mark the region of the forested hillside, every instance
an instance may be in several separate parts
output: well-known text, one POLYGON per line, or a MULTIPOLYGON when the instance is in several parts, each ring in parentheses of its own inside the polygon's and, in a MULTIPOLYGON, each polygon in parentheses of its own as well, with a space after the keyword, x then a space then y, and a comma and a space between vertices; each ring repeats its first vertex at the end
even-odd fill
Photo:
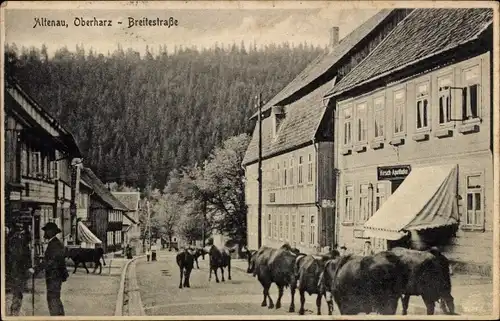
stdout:
POLYGON ((148 51, 143 55, 130 49, 125 50, 120 47, 114 52, 104 55, 78 46, 74 52, 65 48, 59 49, 51 59, 47 56, 47 48, 18 48, 12 44, 6 46, 6 64, 24 88, 31 95, 73 133, 85 155, 85 162, 105 181, 115 181, 142 188, 149 183, 161 189, 166 185, 168 174, 172 169, 201 162, 206 159, 212 149, 226 139, 244 132, 250 133, 254 126, 248 120, 254 110, 254 95, 261 90, 264 100, 268 100, 286 85, 311 61, 325 50, 304 45, 292 47, 287 44, 268 46, 262 48, 237 46, 199 50, 191 49, 180 49, 169 55, 165 47, 155 56, 148 51))

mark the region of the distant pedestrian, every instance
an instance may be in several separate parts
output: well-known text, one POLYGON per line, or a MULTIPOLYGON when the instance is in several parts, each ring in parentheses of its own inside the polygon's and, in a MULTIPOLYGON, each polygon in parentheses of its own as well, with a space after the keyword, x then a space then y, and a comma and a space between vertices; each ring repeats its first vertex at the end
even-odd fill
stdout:
POLYGON ((10 308, 10 314, 13 316, 18 316, 22 305, 23 297, 23 293, 30 277, 29 270, 32 265, 30 247, 31 237, 27 226, 16 225, 8 231, 6 242, 6 253, 5 257, 6 267, 6 287, 12 294, 12 302, 10 308))
POLYGON ((64 316, 65 314, 63 305, 61 299, 61 291, 62 283, 66 281, 69 275, 65 263, 65 249, 63 243, 55 236, 62 231, 58 227, 54 222, 48 222, 42 229, 44 232, 44 238, 49 240, 42 262, 33 269, 29 271, 37 275, 41 270, 45 270, 45 274, 47 291, 47 300, 50 316, 64 316))
POLYGON ((125 251, 126 253, 125 252, 127 259, 132 259, 132 249, 130 245, 131 244, 127 244, 125 251))
POLYGON ((151 249, 148 247, 146 251, 146 255, 148 263, 150 261, 151 253, 151 249))
POLYGON ((157 251, 157 247, 156 243, 153 243, 152 247, 151 248, 151 259, 152 261, 156 261, 157 259, 156 260, 157 251))

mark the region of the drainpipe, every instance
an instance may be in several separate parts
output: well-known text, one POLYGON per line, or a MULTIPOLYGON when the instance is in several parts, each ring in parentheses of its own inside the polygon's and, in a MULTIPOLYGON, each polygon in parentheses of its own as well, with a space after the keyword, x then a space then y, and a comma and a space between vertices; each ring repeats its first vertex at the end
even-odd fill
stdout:
POLYGON ((319 155, 318 147, 316 143, 316 138, 314 137, 313 136, 312 143, 315 149, 315 169, 314 173, 315 185, 315 205, 317 208, 317 214, 318 212, 317 221, 317 232, 318 230, 317 236, 318 234, 317 244, 322 244, 319 241, 320 234, 323 243, 323 232, 322 234, 323 226, 323 220, 321 207, 319 203, 318 175, 319 155))

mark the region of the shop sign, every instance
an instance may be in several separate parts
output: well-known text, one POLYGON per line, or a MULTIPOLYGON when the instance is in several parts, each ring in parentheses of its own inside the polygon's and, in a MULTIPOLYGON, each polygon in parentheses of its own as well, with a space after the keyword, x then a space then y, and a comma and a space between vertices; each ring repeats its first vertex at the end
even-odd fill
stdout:
POLYGON ((15 201, 21 200, 21 193, 16 191, 11 191, 10 194, 10 200, 15 201))
POLYGON ((411 165, 399 165, 397 166, 389 166, 377 167, 377 178, 379 181, 382 180, 399 180, 403 179, 407 177, 411 171, 411 165))

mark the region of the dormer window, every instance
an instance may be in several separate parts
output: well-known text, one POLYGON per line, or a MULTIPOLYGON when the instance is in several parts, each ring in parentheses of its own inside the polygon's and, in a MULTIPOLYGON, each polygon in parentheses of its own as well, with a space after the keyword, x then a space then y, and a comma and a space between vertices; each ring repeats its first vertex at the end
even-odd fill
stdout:
POLYGON ((273 116, 273 137, 276 138, 278 132, 286 116, 285 110, 285 106, 274 106, 272 110, 273 116))

